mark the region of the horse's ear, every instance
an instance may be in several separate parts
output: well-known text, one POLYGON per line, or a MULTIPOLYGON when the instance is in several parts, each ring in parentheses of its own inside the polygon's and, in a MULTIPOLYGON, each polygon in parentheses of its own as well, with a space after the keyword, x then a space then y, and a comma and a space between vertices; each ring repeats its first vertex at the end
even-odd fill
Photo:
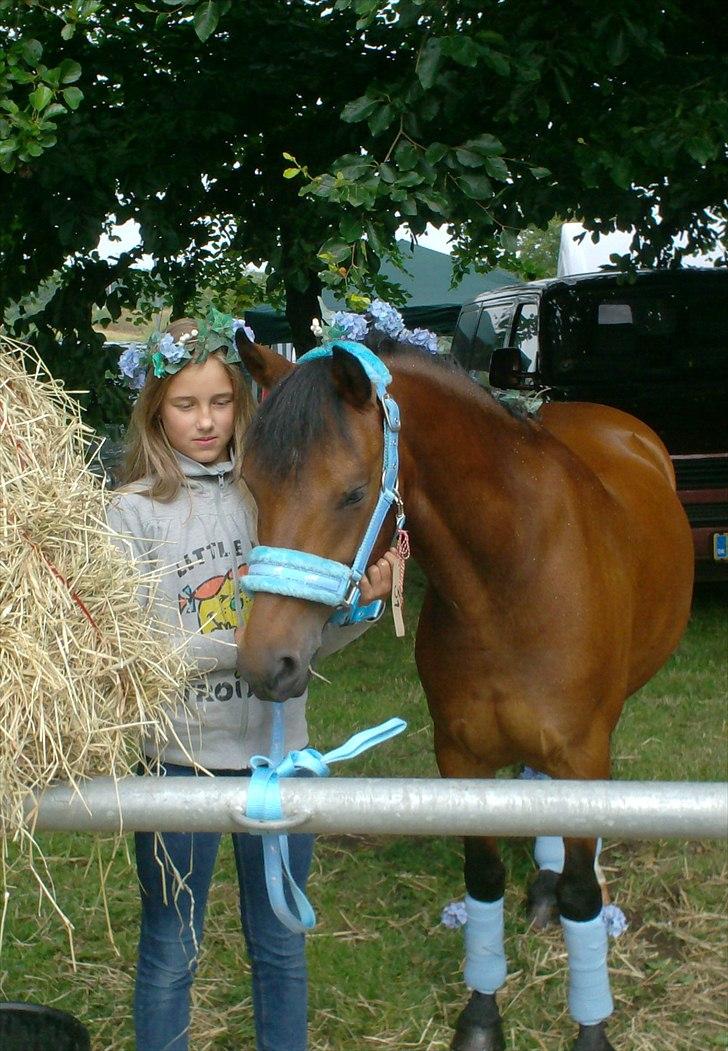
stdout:
POLYGON ((242 327, 235 331, 235 343, 240 356, 241 360, 256 383, 264 389, 269 390, 281 379, 296 367, 282 355, 269 348, 256 343, 250 340, 242 327))
POLYGON ((334 345, 332 349, 332 376, 335 388, 340 398, 357 409, 361 409, 372 400, 372 384, 361 363, 357 358, 345 350, 334 345))

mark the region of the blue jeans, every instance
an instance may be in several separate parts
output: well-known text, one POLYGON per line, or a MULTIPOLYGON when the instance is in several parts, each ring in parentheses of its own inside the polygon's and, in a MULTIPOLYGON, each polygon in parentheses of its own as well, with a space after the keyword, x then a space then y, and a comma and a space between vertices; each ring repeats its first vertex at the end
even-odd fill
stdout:
MULTIPOLYGON (((141 926, 134 1000, 134 1016, 137 1051, 188 1051, 191 984, 196 971, 208 894, 221 835, 216 833, 139 833, 135 835, 136 861, 141 891, 141 926), (175 869, 183 880, 174 877, 175 869)), ((257 1051, 307 1051, 307 978, 304 936, 292 933, 277 919, 270 906, 265 883, 261 838, 252 834, 232 834, 240 894, 241 922, 251 965, 257 1051)), ((296 834, 288 837, 292 871, 298 885, 304 888, 312 857, 313 835, 296 834)), ((159 770, 169 776, 196 776, 192 768, 168 764, 159 770)), ((248 771, 215 771, 216 776, 241 776, 248 771)))

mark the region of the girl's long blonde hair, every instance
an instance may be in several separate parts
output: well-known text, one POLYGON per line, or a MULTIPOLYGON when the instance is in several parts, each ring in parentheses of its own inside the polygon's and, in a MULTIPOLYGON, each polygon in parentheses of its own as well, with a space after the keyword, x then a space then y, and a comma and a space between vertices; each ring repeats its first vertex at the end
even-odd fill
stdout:
MULTIPOLYGON (((143 479, 148 481, 148 487, 144 489, 145 495, 162 502, 173 500, 186 482, 173 449, 168 440, 160 416, 160 410, 171 376, 157 377, 150 371, 132 411, 126 446, 126 454, 119 478, 123 486, 143 479)), ((230 445, 230 452, 234 467, 234 479, 239 482, 245 432, 255 409, 253 398, 239 365, 226 363, 222 355, 216 355, 231 379, 235 412, 235 426, 230 445)), ((193 319, 183 318, 171 323, 167 330, 176 342, 185 334, 190 334, 196 324, 193 319)))

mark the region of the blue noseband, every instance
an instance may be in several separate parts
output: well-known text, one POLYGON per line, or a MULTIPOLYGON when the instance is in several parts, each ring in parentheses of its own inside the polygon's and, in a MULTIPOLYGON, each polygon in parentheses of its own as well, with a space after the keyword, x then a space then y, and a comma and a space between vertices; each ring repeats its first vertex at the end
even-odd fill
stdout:
POLYGON ((398 453, 398 435, 400 428, 399 407, 386 391, 392 377, 385 365, 367 348, 353 341, 337 340, 302 355, 299 365, 324 357, 332 357, 334 347, 346 351, 358 360, 375 388, 383 413, 383 468, 379 497, 363 539, 351 566, 305 552, 290 549, 259 546, 250 551, 248 573, 244 580, 244 587, 251 592, 265 592, 299 598, 336 607, 331 619, 337 623, 351 623, 377 616, 384 604, 380 601, 359 608, 360 582, 365 572, 375 543, 388 513, 393 506, 397 506, 397 530, 404 527, 404 510, 397 486, 399 464, 398 453))

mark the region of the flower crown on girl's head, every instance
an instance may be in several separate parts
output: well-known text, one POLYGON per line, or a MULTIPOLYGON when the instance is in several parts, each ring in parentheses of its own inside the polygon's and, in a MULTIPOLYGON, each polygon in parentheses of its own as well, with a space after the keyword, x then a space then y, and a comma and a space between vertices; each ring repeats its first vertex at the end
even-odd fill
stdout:
POLYGON ((439 353, 436 333, 423 328, 407 329, 401 314, 394 307, 382 300, 376 298, 367 307, 363 314, 344 311, 328 312, 322 307, 322 315, 328 323, 315 319, 311 325, 311 330, 317 339, 328 341, 338 339, 348 339, 357 342, 363 342, 369 331, 374 329, 382 335, 396 341, 417 346, 432 354, 439 353))
POLYGON ((225 363, 242 363, 233 339, 237 330, 242 327, 251 341, 256 340, 253 331, 245 322, 210 307, 206 318, 195 322, 195 327, 176 342, 169 333, 153 332, 145 343, 131 343, 120 355, 118 363, 122 381, 133 390, 140 390, 144 385, 149 368, 153 369, 154 375, 160 378, 176 374, 190 361, 203 365, 210 354, 225 350, 225 363))

